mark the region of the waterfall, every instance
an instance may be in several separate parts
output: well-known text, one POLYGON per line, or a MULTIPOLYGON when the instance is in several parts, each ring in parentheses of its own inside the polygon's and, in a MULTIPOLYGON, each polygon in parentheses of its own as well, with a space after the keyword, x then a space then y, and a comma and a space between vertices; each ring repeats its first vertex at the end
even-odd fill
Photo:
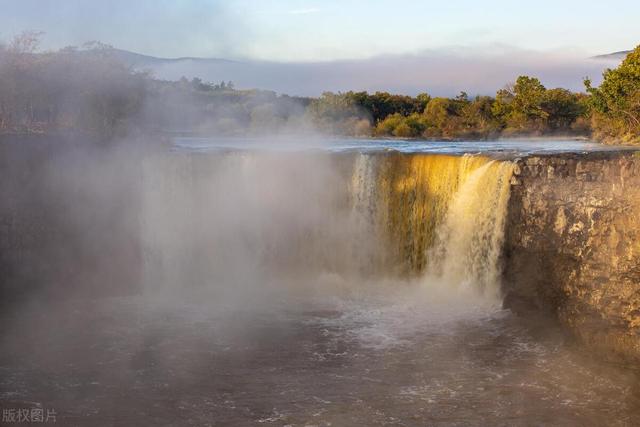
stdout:
POLYGON ((153 289, 180 286, 242 286, 271 278, 296 277, 302 281, 326 273, 352 278, 414 278, 424 276, 450 286, 473 287, 488 294, 498 295, 499 263, 512 167, 510 163, 493 160, 485 156, 384 153, 332 154, 327 153, 271 154, 257 153, 215 154, 171 154, 151 159, 143 166, 144 190, 140 218, 146 259, 145 276, 153 289))
POLYGON ((512 167, 510 162, 493 160, 487 157, 469 155, 461 156, 414 154, 373 154, 361 154, 355 159, 352 186, 354 211, 360 216, 359 223, 367 224, 366 232, 375 234, 385 247, 376 261, 376 265, 386 265, 385 270, 397 274, 424 275, 433 281, 445 282, 451 286, 474 287, 485 294, 495 296, 499 294, 500 258, 512 167))
POLYGON ((510 191, 510 180, 514 166, 509 162, 490 161, 472 172, 461 184, 449 203, 448 211, 443 222, 439 225, 435 242, 428 252, 429 261, 426 271, 427 277, 436 278, 445 283, 475 289, 489 298, 498 298, 500 293, 500 258, 504 236, 504 229, 510 191))

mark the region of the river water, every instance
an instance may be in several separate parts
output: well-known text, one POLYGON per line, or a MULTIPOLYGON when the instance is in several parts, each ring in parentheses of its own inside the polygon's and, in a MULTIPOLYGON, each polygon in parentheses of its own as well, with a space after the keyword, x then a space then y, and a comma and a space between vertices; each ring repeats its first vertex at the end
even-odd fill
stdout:
MULTIPOLYGON (((334 164, 325 157, 288 157, 281 153, 229 155, 233 142, 185 139, 177 141, 179 155, 145 164, 140 236, 145 254, 145 285, 138 295, 95 298, 76 296, 57 301, 39 297, 0 313, 0 402, 2 409, 53 412, 59 425, 382 426, 547 426, 637 425, 640 418, 640 379, 636 368, 600 361, 566 335, 546 316, 521 318, 502 308, 500 294, 500 254, 511 164, 479 156, 441 156, 473 152, 468 143, 418 143, 414 141, 325 141, 331 152, 356 152, 335 175, 334 164), (376 158, 369 149, 420 152, 421 156, 376 158)), ((473 146, 487 152, 529 153, 605 149, 580 142, 500 142, 473 146)), ((248 141, 247 151, 256 152, 255 141, 248 141)))
MULTIPOLYGON (((24 326, 3 331, 0 389, 3 408, 31 408, 39 406, 56 410, 58 425, 231 425, 318 426, 389 425, 405 426, 538 425, 575 426, 636 425, 640 415, 639 379, 626 369, 594 361, 586 351, 568 341, 553 325, 542 319, 521 319, 497 307, 472 305, 466 298, 425 298, 416 284, 391 290, 345 293, 327 297, 276 300, 272 294, 270 303, 252 301, 221 307, 205 298, 148 300, 144 298, 72 301, 65 304, 24 309, 15 321, 24 326)), ((4 319, 3 326, 16 326, 4 319)))
POLYGON ((429 153, 452 154, 477 153, 499 153, 516 156, 530 154, 606 151, 626 149, 637 150, 635 146, 609 146, 594 142, 575 139, 534 138, 528 139, 507 139, 484 141, 430 141, 410 139, 383 139, 367 138, 363 139, 353 138, 348 139, 338 138, 329 139, 321 137, 307 137, 302 144, 299 138, 283 136, 275 139, 263 138, 241 138, 231 137, 227 138, 183 137, 174 138, 174 148, 190 151, 206 151, 226 149, 235 150, 305 150, 354 151, 360 152, 389 150, 407 153, 429 153))

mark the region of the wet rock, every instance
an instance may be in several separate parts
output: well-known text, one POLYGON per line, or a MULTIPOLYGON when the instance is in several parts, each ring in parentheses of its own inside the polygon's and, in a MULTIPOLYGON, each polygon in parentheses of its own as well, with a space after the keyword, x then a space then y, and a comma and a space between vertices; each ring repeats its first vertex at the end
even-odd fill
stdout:
POLYGON ((615 153, 563 154, 525 158, 516 182, 512 187, 506 228, 504 281, 505 305, 517 311, 523 306, 534 306, 541 310, 554 312, 562 323, 586 344, 606 355, 615 355, 640 361, 640 215, 635 213, 640 212, 640 157, 631 153, 619 152, 615 153))

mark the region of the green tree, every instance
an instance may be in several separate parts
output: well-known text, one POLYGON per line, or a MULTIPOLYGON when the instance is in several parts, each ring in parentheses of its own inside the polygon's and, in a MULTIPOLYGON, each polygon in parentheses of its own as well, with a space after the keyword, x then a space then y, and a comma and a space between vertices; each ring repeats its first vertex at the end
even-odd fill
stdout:
POLYGON ((547 116, 547 126, 548 130, 554 132, 570 130, 575 121, 585 113, 584 103, 581 102, 579 95, 565 89, 559 88, 547 90, 544 95, 540 106, 547 116))
POLYGON ((424 118, 428 127, 443 130, 446 126, 449 115, 449 111, 451 107, 452 101, 446 98, 438 97, 432 99, 427 105, 424 112, 424 118))
POLYGON ((421 93, 416 96, 416 98, 418 111, 415 112, 422 113, 423 113, 426 107, 432 98, 431 97, 428 93, 421 93))
POLYGON ((617 69, 607 69, 603 74, 603 81, 599 88, 593 87, 590 79, 585 79, 585 85, 591 97, 589 105, 592 113, 592 127, 597 138, 611 143, 640 143, 640 45, 628 55, 617 69))
POLYGON ((493 114, 494 99, 487 96, 478 96, 472 101, 465 104, 461 112, 462 122, 462 128, 457 132, 462 136, 474 138, 485 138, 497 134, 500 128, 500 124, 493 114))
POLYGON ((548 113, 543 109, 542 105, 545 98, 546 89, 537 78, 526 76, 519 76, 516 81, 512 86, 508 86, 497 92, 495 101, 492 110, 495 117, 501 122, 505 132, 510 133, 522 134, 541 133, 546 130, 547 124, 548 113))
POLYGON ((368 112, 359 105, 353 97, 353 93, 337 94, 330 92, 324 92, 321 97, 312 101, 308 106, 306 114, 317 129, 321 131, 334 134, 355 135, 362 132, 363 126, 362 120, 369 121, 369 117, 368 112))
POLYGON ((400 113, 396 113, 387 116, 384 120, 380 121, 376 126, 375 134, 381 136, 385 136, 394 135, 395 129, 399 126, 404 122, 404 117, 400 113))

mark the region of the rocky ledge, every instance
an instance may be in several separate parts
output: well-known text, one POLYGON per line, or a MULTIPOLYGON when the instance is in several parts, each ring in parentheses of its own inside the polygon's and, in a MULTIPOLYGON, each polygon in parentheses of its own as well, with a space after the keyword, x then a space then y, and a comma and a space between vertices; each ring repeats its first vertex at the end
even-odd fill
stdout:
POLYGON ((512 190, 506 227, 504 280, 505 306, 519 312, 534 309, 550 311, 581 340, 604 355, 640 361, 640 152, 621 151, 581 154, 562 154, 531 156, 518 160, 512 180, 512 190))

